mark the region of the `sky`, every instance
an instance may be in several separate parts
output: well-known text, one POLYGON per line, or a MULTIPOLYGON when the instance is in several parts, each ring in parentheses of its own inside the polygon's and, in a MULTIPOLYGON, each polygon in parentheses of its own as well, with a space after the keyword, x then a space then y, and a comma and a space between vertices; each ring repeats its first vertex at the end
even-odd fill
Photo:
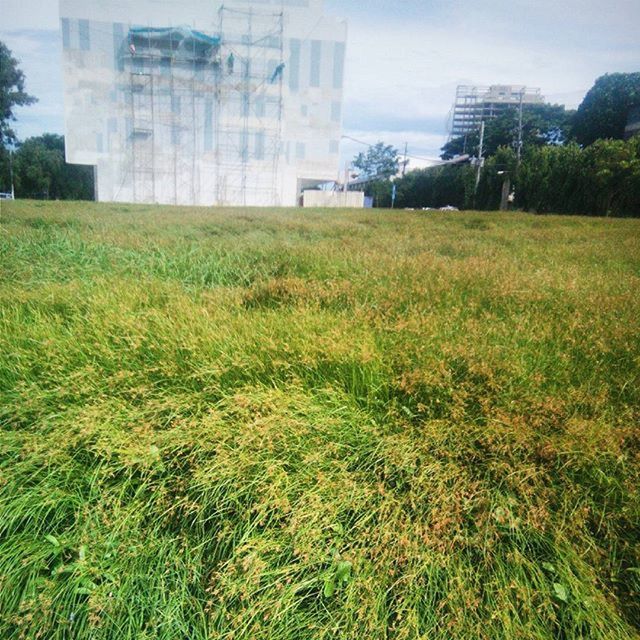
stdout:
MULTIPOLYGON (((381 140, 403 151, 406 142, 415 167, 425 164, 421 159, 436 158, 447 137, 447 120, 458 84, 517 84, 540 88, 547 101, 576 108, 597 77, 605 73, 640 71, 640 0, 340 0, 325 0, 326 13, 347 19, 349 29, 345 75, 344 134, 370 144, 381 140)), ((10 47, 26 75, 28 91, 40 99, 36 105, 18 110, 17 131, 21 139, 46 132, 63 133, 63 106, 57 0, 2 0, 0 39, 10 47)), ((340 145, 343 163, 367 147, 345 138, 340 145)))

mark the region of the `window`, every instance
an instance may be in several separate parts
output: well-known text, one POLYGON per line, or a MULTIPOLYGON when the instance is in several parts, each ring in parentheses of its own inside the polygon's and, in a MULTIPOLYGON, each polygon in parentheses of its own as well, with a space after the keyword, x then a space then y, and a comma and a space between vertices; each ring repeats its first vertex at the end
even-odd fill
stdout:
POLYGON ((334 122, 340 122, 341 118, 341 103, 337 101, 333 101, 331 107, 331 120, 334 122))
POLYGON ((343 85, 345 49, 345 44, 342 42, 334 42, 334 54, 333 77, 333 85, 334 89, 342 89, 343 85))
POLYGON ((335 140, 331 140, 329 144, 329 153, 332 154, 338 154, 339 152, 339 141, 335 140))
POLYGON ((124 26, 120 23, 115 23, 113 26, 113 35, 114 57, 114 66, 115 70, 123 72, 125 68, 124 61, 124 55, 123 46, 125 37, 124 36, 124 26))
POLYGON ((90 51, 90 26, 88 20, 79 20, 79 41, 80 49, 84 51, 90 51))
POLYGON ((296 159, 300 160, 304 160, 306 156, 306 147, 305 143, 300 142, 296 142, 296 159))
POLYGON ((321 45, 321 41, 317 40, 312 40, 311 45, 311 55, 310 78, 310 87, 320 87, 320 77, 321 45))
POLYGON ((296 92, 299 88, 300 58, 300 40, 296 39, 292 39, 290 42, 289 74, 289 89, 296 92))
POLYGON ((63 49, 70 49, 70 26, 69 19, 63 17, 61 20, 62 39, 63 45, 63 49))

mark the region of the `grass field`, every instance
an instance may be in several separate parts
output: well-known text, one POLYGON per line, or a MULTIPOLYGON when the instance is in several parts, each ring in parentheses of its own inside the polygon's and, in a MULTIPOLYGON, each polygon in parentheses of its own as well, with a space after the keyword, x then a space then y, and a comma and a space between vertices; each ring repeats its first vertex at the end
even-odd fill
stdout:
POLYGON ((640 220, 544 217, 519 214, 217 210, 50 203, 3 203, 0 229, 0 639, 369 639, 636 639, 640 633, 640 220))

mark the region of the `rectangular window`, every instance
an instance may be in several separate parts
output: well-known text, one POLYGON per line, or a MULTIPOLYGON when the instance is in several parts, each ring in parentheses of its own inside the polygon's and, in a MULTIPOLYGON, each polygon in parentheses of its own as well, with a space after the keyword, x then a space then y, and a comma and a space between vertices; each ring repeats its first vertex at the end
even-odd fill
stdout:
POLYGON ((213 148, 213 104, 211 99, 205 99, 205 111, 204 134, 204 151, 211 151, 213 148))
POLYGON ((335 42, 334 45, 333 84, 333 89, 342 89, 343 86, 344 72, 345 44, 341 42, 335 42))
POLYGON ((342 111, 341 103, 337 101, 333 101, 331 107, 331 120, 334 122, 340 122, 341 118, 341 109, 342 111))
POLYGON ((109 118, 107 128, 108 126, 108 133, 111 134, 117 133, 118 127, 118 122, 117 118, 109 118))
POLYGON ((178 126, 179 125, 173 124, 171 130, 171 141, 172 145, 179 145, 180 143, 180 130, 178 126))
POLYGON ((172 96, 171 99, 171 110, 173 114, 178 115, 181 113, 181 100, 180 96, 172 96))
POLYGON ((62 18, 61 21, 62 38, 63 46, 65 50, 70 48, 70 23, 68 18, 62 18))
POLYGON ((255 160, 263 160, 265 153, 265 139, 264 132, 260 131, 255 134, 255 160))
POLYGON ((290 55, 288 67, 289 69, 289 87, 291 91, 295 91, 299 90, 300 60, 300 53, 301 47, 300 40, 296 39, 291 39, 290 44, 290 55))
POLYGON ((124 69, 124 57, 125 53, 124 48, 124 26, 120 23, 114 23, 113 28, 114 63, 115 70, 122 72, 124 69))
POLYGON ((322 41, 316 40, 311 40, 310 81, 310 87, 320 87, 321 49, 322 41))
POLYGON ((339 152, 339 141, 335 140, 331 140, 329 144, 329 153, 332 154, 338 154, 339 152))
POLYGON ((160 59, 160 64, 161 74, 164 76, 168 76, 170 75, 171 67, 171 58, 166 56, 160 59))
POLYGON ((296 142, 296 159, 299 160, 304 160, 306 156, 306 147, 305 143, 300 142, 296 142))
POLYGON ((90 25, 88 20, 79 20, 79 41, 80 49, 84 51, 90 51, 90 25))
POLYGON ((103 139, 103 135, 102 133, 98 133, 97 135, 96 133, 96 151, 101 154, 104 150, 103 139))

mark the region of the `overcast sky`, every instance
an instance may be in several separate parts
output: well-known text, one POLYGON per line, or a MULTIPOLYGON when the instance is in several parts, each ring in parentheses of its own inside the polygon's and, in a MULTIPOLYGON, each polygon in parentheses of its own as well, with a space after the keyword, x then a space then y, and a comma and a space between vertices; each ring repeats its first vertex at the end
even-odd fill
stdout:
MULTIPOLYGON (((457 84, 523 84, 540 88, 548 101, 575 108, 598 76, 608 72, 640 71, 640 0, 325 0, 326 12, 347 19, 349 26, 345 83, 344 134, 372 143, 381 140, 401 148, 408 142, 410 155, 435 158, 446 139, 447 119, 457 84)), ((27 77, 27 90, 39 98, 39 104, 18 111, 17 129, 21 139, 47 131, 63 133, 63 118, 57 0, 1 0, 0 37, 19 59, 27 77)), ((343 158, 349 158, 363 147, 344 139, 341 151, 343 158)))

